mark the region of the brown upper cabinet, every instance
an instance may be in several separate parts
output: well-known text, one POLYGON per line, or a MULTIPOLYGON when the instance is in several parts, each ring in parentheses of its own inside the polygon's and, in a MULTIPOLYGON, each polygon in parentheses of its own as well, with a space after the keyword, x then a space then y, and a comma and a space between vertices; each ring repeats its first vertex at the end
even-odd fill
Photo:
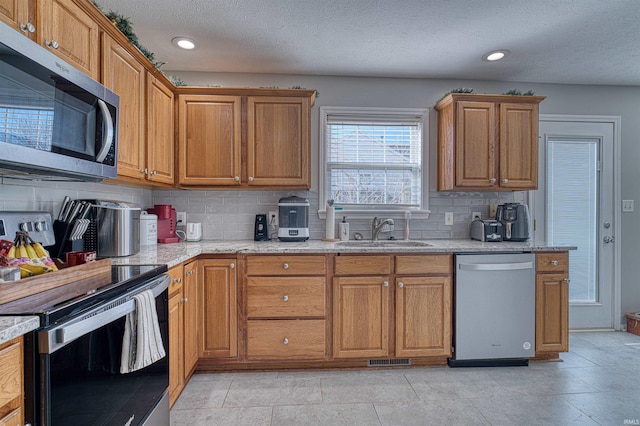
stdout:
POLYGON ((31 13, 33 6, 32 1, 26 0, 0 0, 0 20, 13 28, 29 37, 34 37, 36 29, 35 24, 31 18, 30 12, 31 13))
POLYGON ((178 98, 178 185, 184 187, 196 186, 253 188, 268 187, 298 188, 305 189, 310 187, 310 112, 315 96, 315 91, 306 90, 250 89, 216 89, 191 87, 187 88, 177 88, 178 98))
POLYGON ((463 94, 449 94, 435 105, 438 112, 438 191, 512 191, 538 189, 538 126, 539 104, 545 97, 529 96, 463 94))
POLYGON ((71 0, 37 0, 37 41, 58 56, 79 69, 92 78, 98 81, 99 75, 99 27, 97 22, 81 8, 71 0))

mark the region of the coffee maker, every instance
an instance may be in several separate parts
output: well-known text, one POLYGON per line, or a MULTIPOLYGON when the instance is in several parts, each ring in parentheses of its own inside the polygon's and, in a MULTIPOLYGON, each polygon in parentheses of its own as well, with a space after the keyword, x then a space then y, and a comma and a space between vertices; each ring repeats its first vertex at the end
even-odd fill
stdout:
POLYGON ((178 242, 181 240, 176 235, 176 225, 177 227, 176 210, 169 204, 160 204, 148 209, 147 208, 148 213, 157 215, 157 229, 158 243, 171 243, 178 242))
POLYGON ((518 203, 506 203, 497 206, 496 215, 495 219, 502 223, 503 235, 503 241, 527 241, 529 238, 529 229, 530 219, 528 207, 529 206, 518 203))
POLYGON ((305 241, 309 239, 308 215, 309 213, 309 201, 300 197, 295 196, 280 198, 278 205, 279 207, 279 220, 278 239, 281 241, 305 241))

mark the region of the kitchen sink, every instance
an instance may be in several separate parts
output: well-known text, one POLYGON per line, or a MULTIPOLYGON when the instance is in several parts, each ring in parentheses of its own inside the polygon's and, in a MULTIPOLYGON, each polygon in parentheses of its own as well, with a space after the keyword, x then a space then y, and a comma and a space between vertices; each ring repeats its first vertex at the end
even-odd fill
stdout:
POLYGON ((354 240, 350 241, 341 241, 336 243, 336 246, 345 247, 375 248, 384 247, 396 247, 400 248, 405 247, 407 248, 412 247, 424 247, 431 246, 431 244, 422 241, 408 240, 378 240, 374 241, 366 240, 354 240))

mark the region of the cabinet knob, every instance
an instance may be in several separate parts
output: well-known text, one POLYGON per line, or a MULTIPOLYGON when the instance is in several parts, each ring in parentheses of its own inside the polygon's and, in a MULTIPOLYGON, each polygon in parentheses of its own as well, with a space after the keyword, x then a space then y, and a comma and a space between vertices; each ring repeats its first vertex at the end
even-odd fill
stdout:
POLYGON ((283 269, 288 269, 289 267, 290 266, 286 263, 283 264, 283 269))
POLYGON ((25 24, 20 23, 20 30, 25 33, 34 33, 35 31, 35 26, 31 23, 29 22, 25 24))
POLYGON ((286 345, 288 345, 289 341, 288 342, 288 338, 284 338, 283 340, 283 344, 286 345))
POLYGON ((562 280, 568 284, 570 283, 570 279, 566 278, 565 278, 562 280))
POLYGON ((489 181, 491 184, 495 184, 497 180, 496 178, 490 178, 489 181))
POLYGON ((188 302, 188 298, 183 298, 182 301, 183 303, 187 303, 188 302))
POLYGON ((235 264, 233 263, 232 262, 229 266, 230 269, 234 269, 235 268, 235 264))
POLYGON ((253 182, 254 180, 254 178, 253 177, 249 177, 248 180, 249 182, 253 182))
POLYGON ((558 261, 556 260, 552 260, 550 261, 551 265, 556 266, 558 265, 558 261))
POLYGON ((180 283, 181 282, 181 278, 174 278, 174 282, 176 283, 180 283))
POLYGON ((239 182, 240 181, 240 177, 239 176, 235 176, 234 179, 235 182, 239 182))
POLYGON ((50 41, 46 40, 45 39, 45 43, 46 47, 56 49, 60 48, 59 47, 59 45, 57 41, 53 40, 50 41))
POLYGON ((289 299, 288 295, 284 295, 283 297, 283 301, 285 301, 285 302, 289 300, 289 299))
POLYGON ((148 174, 148 170, 146 167, 145 169, 141 169, 140 172, 144 174, 148 174))
POLYGON ((384 281, 383 284, 384 287, 388 287, 389 286, 389 282, 388 281, 384 281))
POLYGON ((399 282, 398 285, 399 288, 403 288, 404 286, 403 282, 399 282))
POLYGON ((502 179, 501 182, 502 184, 506 184, 510 181, 509 180, 505 178, 506 179, 502 179))
POLYGON ((193 270, 189 270, 188 272, 187 270, 187 275, 193 275, 194 271, 193 270))
POLYGON ((154 170, 151 174, 154 176, 158 175, 157 174, 157 170, 154 170))

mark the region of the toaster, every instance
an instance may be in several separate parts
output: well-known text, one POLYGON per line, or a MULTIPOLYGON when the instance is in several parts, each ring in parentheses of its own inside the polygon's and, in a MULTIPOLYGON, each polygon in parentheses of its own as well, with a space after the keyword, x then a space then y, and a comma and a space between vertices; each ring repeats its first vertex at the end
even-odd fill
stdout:
POLYGON ((501 222, 493 219, 480 219, 472 221, 471 225, 471 239, 480 241, 493 242, 498 242, 503 240, 503 226, 501 222))

